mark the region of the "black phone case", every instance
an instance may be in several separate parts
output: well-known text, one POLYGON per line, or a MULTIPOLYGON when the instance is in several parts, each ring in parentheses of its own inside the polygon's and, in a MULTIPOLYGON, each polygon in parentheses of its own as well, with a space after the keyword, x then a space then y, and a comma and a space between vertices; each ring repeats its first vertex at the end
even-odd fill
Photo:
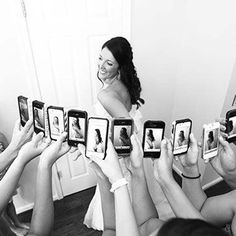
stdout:
MULTIPOLYGON (((116 118, 112 120, 111 129, 112 133, 111 138, 113 145, 114 145, 114 128, 116 125, 119 126, 117 125, 122 125, 131 126, 131 133, 130 137, 133 133, 134 125, 133 119, 131 118, 116 118), (126 122, 129 121, 129 124, 126 122), (117 124, 115 124, 116 122, 117 124)), ((130 154, 132 147, 131 142, 130 144, 130 148, 128 149, 123 149, 117 148, 114 146, 114 147, 117 153, 122 156, 128 156, 126 155, 130 154)))
POLYGON ((68 145, 72 146, 77 147, 78 144, 80 143, 85 145, 86 144, 87 136, 87 118, 88 116, 86 111, 72 109, 68 111, 68 116, 67 120, 68 130, 67 128, 68 132, 68 145), (70 129, 69 124, 69 117, 76 117, 82 118, 85 119, 85 123, 84 138, 85 141, 80 141, 70 140, 69 137, 70 130, 68 129, 70 129), (79 116, 80 113, 81 114, 83 114, 83 116, 79 116), (73 116, 73 114, 78 114, 79 115, 75 115, 73 116))
POLYGON ((88 138, 89 122, 92 118, 93 119, 105 120, 107 123, 106 133, 105 148, 103 161, 106 157, 107 153, 108 134, 109 128, 109 120, 107 118, 93 117, 89 117, 88 122, 87 132, 86 136, 87 136, 85 148, 85 155, 88 159, 91 157, 87 156, 87 144, 88 138))
POLYGON ((44 103, 40 101, 34 100, 32 103, 32 108, 33 118, 34 132, 36 133, 43 132, 45 137, 45 116, 44 103), (44 115, 43 114, 44 124, 44 128, 43 130, 38 128, 37 126, 36 128, 35 121, 35 114, 34 110, 35 106, 37 108, 43 109, 44 115))
POLYGON ((160 151, 152 152, 144 151, 145 143, 145 139, 146 129, 149 128, 158 128, 163 129, 161 141, 164 137, 165 127, 165 123, 164 121, 156 120, 147 120, 144 124, 143 135, 142 146, 144 153, 144 157, 147 158, 159 158, 161 153, 161 149, 160 151))
POLYGON ((23 96, 18 96, 17 101, 18 99, 18 106, 20 118, 20 122, 22 127, 24 127, 26 123, 29 119, 29 111, 28 102, 28 98, 23 96), (20 106, 20 102, 21 100, 25 100, 27 104, 27 113, 25 114, 26 116, 26 122, 22 120, 22 114, 20 106))
MULTIPOLYGON (((233 122, 229 120, 232 117, 236 117, 236 109, 232 109, 234 110, 229 110, 226 114, 226 131, 224 132, 228 133, 232 131, 233 127, 233 122)), ((227 140, 229 143, 236 141, 236 135, 233 137, 228 137, 227 140)))
MULTIPOLYGON (((188 136, 190 135, 192 127, 192 120, 188 118, 184 119, 176 120, 174 126, 173 128, 172 126, 173 139, 172 144, 173 142, 173 146, 172 150, 174 153, 174 147, 176 135, 176 125, 180 123, 190 122, 191 126, 190 124, 189 134, 188 136)), ((188 139, 188 143, 187 150, 183 152, 176 154, 173 153, 174 156, 181 155, 187 153, 187 152, 189 148, 190 139, 189 141, 188 139)))

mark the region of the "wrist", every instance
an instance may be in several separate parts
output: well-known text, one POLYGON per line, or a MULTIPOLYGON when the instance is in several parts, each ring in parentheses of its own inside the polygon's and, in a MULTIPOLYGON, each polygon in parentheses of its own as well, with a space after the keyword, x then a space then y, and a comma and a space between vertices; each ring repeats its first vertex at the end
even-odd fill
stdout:
POLYGON ((139 178, 144 176, 145 174, 144 169, 142 166, 138 168, 133 168, 131 172, 132 177, 135 178, 139 178))
POLYGON ((16 158, 18 154, 20 149, 15 147, 10 142, 9 146, 5 149, 5 151, 10 158, 15 159, 16 158))
POLYGON ((184 175, 191 177, 198 176, 199 174, 199 169, 197 165, 193 165, 195 166, 188 167, 184 167, 182 172, 183 172, 184 175))
POLYGON ((111 184, 113 184, 119 180, 124 178, 124 177, 123 173, 119 172, 121 173, 117 173, 114 177, 110 179, 111 184))
POLYGON ((164 178, 159 178, 159 181, 158 181, 161 187, 165 189, 169 188, 171 186, 175 183, 175 181, 173 177, 174 176, 168 176, 164 178))

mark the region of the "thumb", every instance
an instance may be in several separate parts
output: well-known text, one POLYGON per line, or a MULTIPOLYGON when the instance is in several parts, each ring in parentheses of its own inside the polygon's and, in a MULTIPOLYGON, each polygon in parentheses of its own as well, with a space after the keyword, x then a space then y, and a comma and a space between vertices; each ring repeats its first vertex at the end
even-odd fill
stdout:
POLYGON ((170 144, 169 142, 169 145, 166 139, 163 139, 161 142, 161 153, 164 153, 162 154, 167 155, 168 149, 170 148, 168 148, 170 144))
POLYGON ((224 149, 226 149, 230 148, 230 147, 229 143, 225 140, 224 140, 222 136, 219 137, 219 142, 224 149))
POLYGON ((102 168, 103 160, 98 157, 94 155, 89 158, 96 163, 100 168, 102 168))
POLYGON ((193 147, 197 147, 198 145, 197 141, 192 132, 190 135, 190 146, 193 147))

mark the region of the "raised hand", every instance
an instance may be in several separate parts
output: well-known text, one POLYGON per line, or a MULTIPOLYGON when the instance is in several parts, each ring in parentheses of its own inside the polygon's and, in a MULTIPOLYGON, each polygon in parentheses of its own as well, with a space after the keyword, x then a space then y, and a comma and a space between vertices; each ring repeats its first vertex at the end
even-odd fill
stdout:
POLYGON ((135 170, 142 168, 143 168, 143 151, 142 146, 136 134, 133 134, 131 137, 132 150, 129 156, 125 158, 124 159, 126 166, 132 174, 135 170))
POLYGON ((118 160, 118 156, 112 144, 111 140, 108 140, 107 155, 105 160, 103 160, 95 156, 92 156, 91 159, 93 161, 100 167, 103 172, 108 178, 111 184, 124 177, 118 160))
POLYGON ((220 124, 220 133, 223 138, 227 138, 228 136, 228 134, 226 132, 226 119, 224 118, 217 118, 216 121, 217 122, 221 123, 220 124))
POLYGON ((31 141, 23 145, 23 146, 20 150, 17 159, 18 159, 23 163, 27 163, 34 158, 40 155, 46 148, 50 143, 50 140, 44 140, 43 138, 44 134, 42 133, 37 133, 39 134, 35 135, 31 141))
POLYGON ((199 175, 198 159, 199 153, 197 140, 195 138, 193 134, 190 134, 190 145, 188 150, 186 154, 182 155, 179 156, 178 159, 180 162, 183 168, 183 174, 184 174, 191 177, 199 175))
POLYGON ((160 183, 167 181, 173 178, 172 171, 173 160, 172 145, 170 141, 166 139, 163 139, 161 142, 161 153, 160 158, 154 159, 154 175, 157 181, 160 183))
POLYGON ((18 152, 22 146, 26 143, 32 138, 33 132, 33 120, 31 117, 26 123, 24 127, 21 127, 20 120, 18 119, 15 123, 14 129, 13 131, 13 135, 11 141, 9 145, 9 149, 10 148, 15 151, 18 152))
POLYGON ((53 143, 46 149, 44 151, 41 155, 40 162, 44 163, 45 164, 50 167, 52 167, 52 166, 57 159, 65 154, 70 150, 70 146, 66 143, 68 142, 64 142, 67 136, 67 133, 65 132, 63 132, 60 136, 57 141, 53 143))
POLYGON ((216 171, 217 173, 223 177, 226 177, 232 174, 234 174, 236 177, 236 157, 233 151, 230 146, 230 144, 221 137, 219 139, 220 144, 219 151, 218 155, 210 160, 210 162, 212 166, 216 171))

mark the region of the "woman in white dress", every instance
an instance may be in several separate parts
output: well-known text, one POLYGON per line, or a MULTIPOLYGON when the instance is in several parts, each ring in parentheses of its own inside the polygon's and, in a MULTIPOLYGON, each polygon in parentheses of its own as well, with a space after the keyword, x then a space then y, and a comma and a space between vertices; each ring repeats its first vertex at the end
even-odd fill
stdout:
MULTIPOLYGON (((144 104, 144 100, 140 97, 141 87, 133 62, 133 52, 130 44, 124 37, 117 37, 111 39, 104 44, 100 53, 98 61, 98 69, 97 78, 103 83, 103 87, 99 92, 97 97, 98 101, 95 108, 98 115, 109 118, 107 119, 122 117, 133 117, 136 131, 141 130, 142 127, 141 122, 139 108, 141 104, 144 104)), ((112 216, 107 216, 103 215, 102 206, 103 205, 109 206, 114 205, 114 199, 109 195, 101 198, 99 189, 97 185, 96 191, 85 217, 84 223, 89 227, 99 230, 104 230, 103 218, 108 221, 112 228, 113 227, 114 221, 112 216), (101 204, 102 201, 106 204, 101 204)), ((120 159, 121 164, 125 177, 129 179, 129 174, 123 160, 120 159)), ((99 186, 108 190, 110 186, 107 183, 107 187, 103 181, 99 186)), ((97 173, 98 177, 98 183, 103 177, 99 179, 99 173, 97 173)), ((154 180, 154 176, 150 178, 154 180)))

